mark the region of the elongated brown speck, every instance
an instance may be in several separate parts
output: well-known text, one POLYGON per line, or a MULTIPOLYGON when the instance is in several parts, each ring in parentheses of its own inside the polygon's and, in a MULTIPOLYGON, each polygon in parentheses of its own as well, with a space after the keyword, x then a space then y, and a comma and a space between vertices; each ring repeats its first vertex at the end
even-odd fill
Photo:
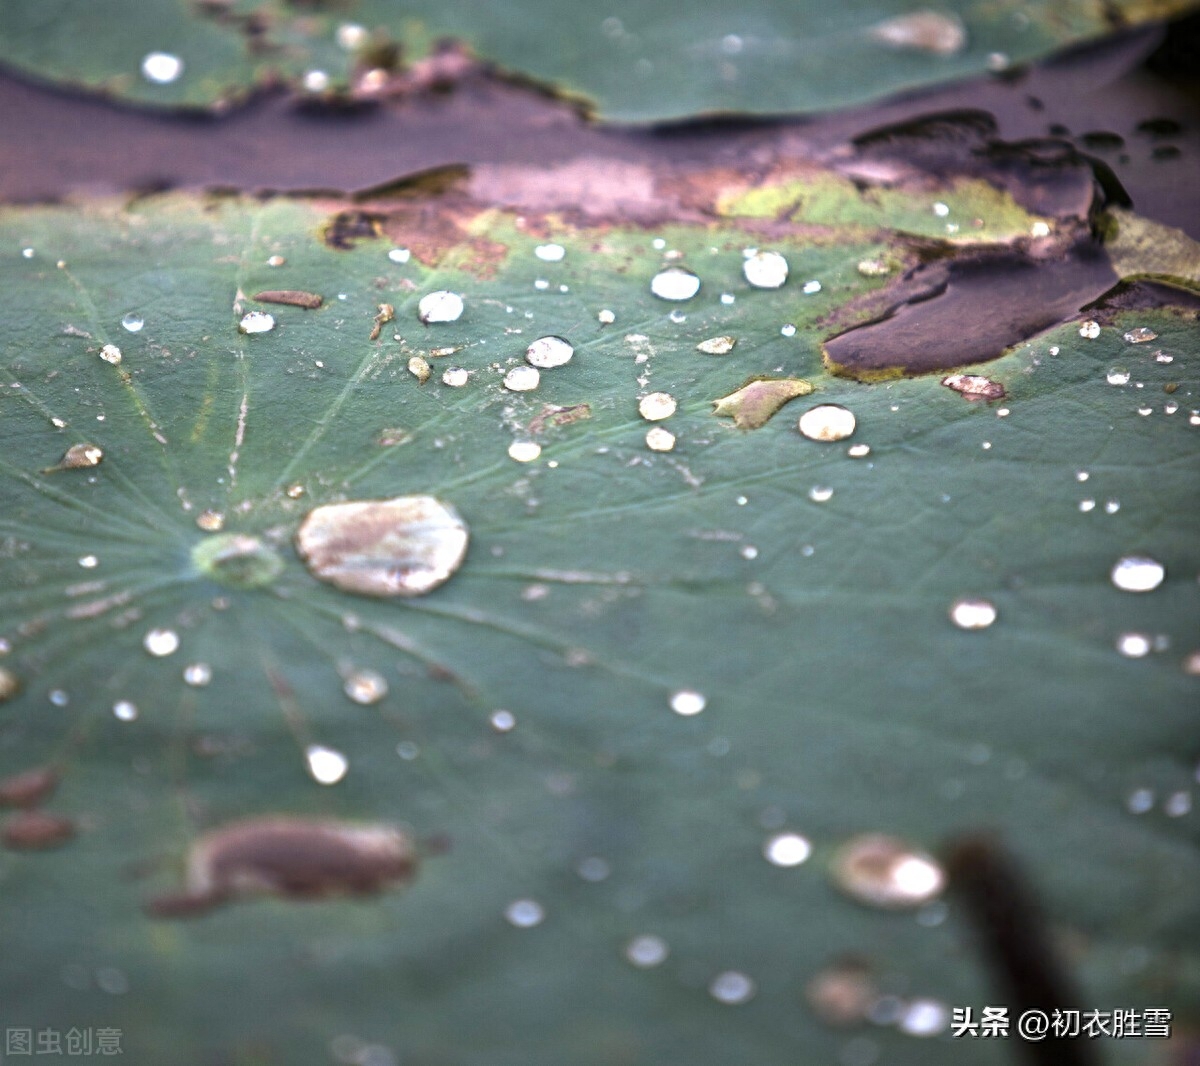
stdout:
POLYGON ((323 297, 319 294, 298 290, 267 290, 258 293, 252 298, 257 302, 261 302, 294 306, 309 309, 319 308, 323 303, 323 297))

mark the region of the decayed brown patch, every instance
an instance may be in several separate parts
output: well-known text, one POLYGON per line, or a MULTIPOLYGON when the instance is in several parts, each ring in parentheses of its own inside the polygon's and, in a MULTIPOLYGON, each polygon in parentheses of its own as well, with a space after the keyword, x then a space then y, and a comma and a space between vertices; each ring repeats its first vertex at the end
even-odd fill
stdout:
POLYGON ((954 374, 942 379, 941 384, 959 393, 968 401, 985 401, 990 402, 1004 399, 1006 395, 1005 387, 1001 383, 980 375, 954 374))
POLYGON ((319 308, 323 302, 323 297, 319 294, 297 290, 266 290, 253 295, 253 301, 294 306, 310 309, 319 308))
POLYGON ((378 238, 382 234, 381 225, 386 216, 377 212, 370 212, 355 208, 339 211, 322 227, 321 238, 327 246, 340 250, 348 250, 354 247, 357 240, 378 238))
POLYGON ((576 405, 564 406, 544 404, 541 410, 528 424, 528 432, 534 435, 541 434, 547 427, 560 427, 590 418, 592 413, 590 404, 581 403, 576 405))
POLYGON ((16 850, 44 850, 57 847, 65 843, 75 835, 76 825, 73 820, 65 816, 53 814, 35 809, 28 809, 11 816, 0 831, 0 839, 6 847, 16 850))
POLYGON ((0 806, 31 807, 35 806, 50 795, 58 785, 60 779, 57 770, 52 767, 38 767, 12 775, 0 781, 0 806))

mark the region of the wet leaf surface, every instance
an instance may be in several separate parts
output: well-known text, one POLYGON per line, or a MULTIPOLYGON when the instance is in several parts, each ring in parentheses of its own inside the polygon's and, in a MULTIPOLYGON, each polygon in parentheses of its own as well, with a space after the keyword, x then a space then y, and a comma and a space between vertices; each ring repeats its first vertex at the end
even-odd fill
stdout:
POLYGON ((277 0, 219 0, 193 4, 175 0, 113 0, 101 9, 87 0, 58 0, 51 13, 38 0, 18 0, 5 5, 0 22, 0 60, 26 75, 154 106, 221 108, 259 88, 281 82, 314 99, 334 98, 354 103, 424 92, 477 76, 481 64, 554 91, 608 120, 645 123, 714 114, 745 113, 759 115, 820 111, 969 75, 1004 71, 1068 46, 1151 20, 1165 19, 1194 7, 1188 0, 1119 0, 1103 7, 1083 0, 1009 7, 971 0, 918 11, 900 0, 832 7, 763 0, 749 6, 728 0, 704 5, 683 22, 664 5, 621 0, 600 11, 587 4, 531 0, 497 7, 429 0, 349 0, 336 4, 292 4, 277 0))
MULTIPOLYGON (((597 197, 571 213, 527 173, 480 169, 434 195, 368 201, 170 196, 2 212, 4 334, 0 351, 0 780, 53 766, 58 787, 9 817, 0 863, 0 1002, 21 1002, 31 1025, 119 1026, 137 1061, 279 1063, 337 1060, 348 1046, 384 1045, 403 1063, 834 1062, 868 1043, 888 1063, 959 1064, 963 1045, 896 1026, 833 1027, 804 1000, 812 981, 850 955, 904 1004, 990 1002, 954 904, 944 909, 934 856, 954 831, 997 828, 1041 888, 1091 1002, 1172 1006, 1182 1024, 1197 992, 1195 787, 1197 330, 1188 308, 1116 310, 1092 331, 1078 314, 971 372, 1004 387, 1004 403, 965 403, 937 374, 866 384, 829 373, 820 346, 935 249, 945 262, 981 252, 939 237, 977 187, 927 186, 928 218, 884 226, 865 191, 831 173, 773 175, 760 186, 811 195, 806 210, 733 216, 744 175, 656 174, 639 186, 592 174, 597 197), (297 552, 297 533, 319 509, 411 497, 441 500, 470 531, 470 550, 439 587, 407 599, 382 598, 318 580, 297 552), (798 433, 799 403, 750 433, 712 415, 712 404, 755 376, 805 379, 818 402, 853 412, 853 443, 798 433), (358 889, 321 865, 348 824, 451 844, 413 870, 364 860, 358 889), (563 337, 575 350, 524 392, 503 384, 539 337, 563 337), (249 294, 281 289, 324 294, 321 308, 274 305, 271 330, 243 332, 249 294), (206 908, 210 895, 189 890, 228 856, 221 906, 173 923, 146 913, 155 899, 206 908), (782 288, 756 288, 744 276, 747 249, 779 252, 790 266, 782 288), (912 915, 847 887, 857 876, 929 900, 912 915), (691 300, 657 299, 651 280, 676 265, 701 280, 691 300), (343 247, 330 247, 328 222, 358 210, 374 220, 343 247), (437 291, 462 299, 454 320, 421 322, 421 300, 437 291), (45 474, 79 440, 103 450, 100 464, 45 474), (261 857, 279 819, 309 838, 261 857), (848 860, 863 834, 884 834, 884 859, 848 860), (650 424, 640 401, 665 393, 675 410, 650 424), (715 336, 738 342, 719 359, 696 348, 715 336), (646 443, 658 427, 674 437, 669 452, 646 443)), ((1082 220, 1040 216, 1013 199, 998 249, 1020 252, 1040 220, 1057 236, 1082 220)), ((1125 1041, 1113 1062, 1149 1062, 1156 1049, 1125 1041)), ((972 1061, 1005 1063, 1005 1047, 979 1042, 972 1061)))

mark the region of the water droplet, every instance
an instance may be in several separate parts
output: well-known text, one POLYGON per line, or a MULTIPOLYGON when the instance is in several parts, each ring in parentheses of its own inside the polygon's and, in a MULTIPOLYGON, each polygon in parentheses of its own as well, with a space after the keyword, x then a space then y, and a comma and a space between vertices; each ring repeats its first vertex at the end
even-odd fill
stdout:
POLYGON ((203 687, 208 685, 212 678, 212 670, 209 664, 201 662, 187 665, 183 672, 183 679, 190 687, 203 687))
POLYGON ((1161 350, 1155 350, 1154 357, 1157 363, 1168 364, 1173 363, 1174 356, 1161 350))
POLYGON ((534 280, 534 288, 540 291, 547 291, 550 286, 549 279, 539 278, 534 280))
POLYGON ((711 338, 697 344, 696 350, 705 354, 716 355, 724 355, 732 351, 737 342, 735 337, 726 335, 711 338))
POLYGON ((394 263, 401 264, 408 263, 411 257, 411 251, 406 248, 394 247, 387 253, 388 259, 394 263))
POLYGON ((1158 334, 1150 328, 1144 327, 1139 327, 1124 333, 1124 340, 1131 344, 1136 344, 1148 342, 1158 338, 1158 334))
POLYGON ((932 205, 932 211, 935 216, 940 217, 946 217, 950 212, 949 206, 943 202, 934 202, 932 205))
POLYGON ((990 52, 986 58, 986 63, 989 70, 996 73, 1002 72, 1008 69, 1011 61, 1008 55, 1002 52, 990 52))
POLYGON ((756 251, 743 260, 743 273, 748 283, 756 288, 775 289, 780 288, 787 280, 789 268, 784 256, 776 252, 756 251))
POLYGON ((979 598, 960 598, 953 602, 949 610, 950 619, 958 627, 965 630, 979 630, 987 628, 995 622, 997 617, 997 610, 992 602, 979 598))
POLYGON ((671 266, 658 273, 651 281, 650 287, 652 294, 661 299, 673 301, 684 301, 692 298, 697 294, 701 286, 699 276, 680 266, 671 266))
POLYGON ((534 367, 545 369, 555 368, 564 365, 570 361, 574 352, 573 346, 563 338, 556 336, 544 336, 533 341, 526 350, 526 360, 534 367))
POLYGON ((445 582, 459 568, 465 556, 469 538, 466 524, 453 508, 431 496, 405 496, 387 500, 356 501, 318 507, 308 513, 296 534, 296 549, 312 575, 345 591, 374 596, 414 596, 428 593, 445 582))
POLYGON ((444 371, 441 378, 442 382, 447 386, 456 388, 465 386, 468 382, 469 378, 469 373, 466 369, 457 367, 451 367, 444 371))
POLYGON ((814 294, 821 291, 822 285, 820 281, 813 279, 804 283, 802 290, 805 294, 814 294))
POLYGON ((583 880, 593 883, 602 882, 610 876, 611 870, 610 864, 601 857, 588 857, 581 860, 576 867, 577 872, 583 880))
POLYGON ((1040 220, 1032 223, 1030 230, 1031 235, 1035 238, 1041 238, 1049 236, 1051 230, 1049 224, 1044 221, 1040 220))
POLYGON ((736 298, 733 294, 723 293, 720 297, 720 302, 724 305, 731 305, 735 303, 736 298))
POLYGON ((557 262, 562 260, 566 253, 565 248, 561 245, 554 243, 539 245, 535 247, 534 252, 535 256, 542 261, 551 262, 557 262))
POLYGON ((538 443, 526 441, 513 441, 508 448, 508 455, 515 461, 523 463, 532 462, 540 457, 542 449, 538 443))
POLYGON ((69 696, 63 689, 54 689, 49 692, 48 696, 49 700, 54 706, 61 707, 67 706, 69 702, 69 696))
POLYGON ((276 268, 283 266, 286 262, 286 258, 281 255, 272 255, 265 261, 269 267, 276 268))
POLYGON ((95 467, 104 459, 104 452, 99 446, 92 443, 81 443, 72 446, 65 452, 63 457, 57 465, 47 471, 79 469, 95 467))
POLYGON ((418 316, 421 322, 428 324, 433 323, 453 322, 459 319, 465 309, 462 297, 455 293, 445 290, 439 290, 427 294, 420 299, 418 306, 418 316))
POLYGON ((885 908, 902 908, 922 905, 940 894, 945 885, 945 874, 931 857, 895 837, 872 833, 853 837, 840 848, 834 858, 831 869, 835 883, 851 897, 865 904, 885 908))
POLYGON ((1120 634, 1116 641, 1116 647, 1119 653, 1126 657, 1135 658, 1145 657, 1151 652, 1153 645, 1151 637, 1145 634, 1133 632, 1120 634))
POLYGON ((23 248, 21 253, 24 258, 28 259, 32 259, 35 254, 35 249, 31 247, 23 248))
POLYGON ((308 771, 315 781, 324 785, 334 785, 341 781, 348 771, 348 761, 342 752, 320 745, 311 745, 306 748, 305 757, 308 771))
POLYGON ((757 547, 750 545, 746 545, 739 548, 739 553, 742 558, 748 560, 753 560, 757 558, 759 553, 757 547))
POLYGON ((713 998, 726 1005, 738 1005, 748 1002, 756 994, 756 985, 752 978, 742 972, 730 970, 718 974, 709 985, 709 991, 713 998))
POLYGON ((959 18, 952 14, 929 10, 919 10, 886 19, 870 27, 871 38, 881 43, 897 49, 908 49, 946 56, 962 51, 967 44, 967 32, 959 18))
POLYGON ((699 714, 705 709, 707 701, 705 696, 697 691, 684 689, 673 692, 670 698, 670 708, 677 714, 683 716, 693 716, 699 714))
POLYGON ((677 410, 677 404, 675 400, 670 394, 662 392, 655 392, 642 397, 639 401, 638 409, 642 418, 651 421, 658 421, 670 417, 677 410))
POLYGON ((395 746, 396 754, 402 759, 406 761, 411 761, 415 759, 419 756, 420 752, 419 746, 413 742, 409 741, 401 741, 395 746))
POLYGON ((78 561, 78 565, 82 568, 87 569, 93 569, 97 567, 99 562, 98 558, 94 555, 89 555, 81 557, 78 561))
MULTIPOLYGON (((1200 676, 1200 650, 1196 650, 1189 654, 1183 661, 1182 668, 1185 673, 1195 676, 1200 676)), ((1198 770, 1198 780, 1200 780, 1200 770, 1198 770)), ((0 698, 4 698, 1 694, 0 698)), ((1 691, 3 686, 0 686, 1 691)))
POLYGON ((1076 480, 1081 483, 1086 482, 1091 475, 1086 471, 1081 470, 1076 472, 1075 477, 1076 480))
POLYGON ((325 71, 318 69, 312 69, 305 72, 302 79, 303 88, 310 93, 322 93, 329 87, 330 83, 329 75, 325 71))
POLYGON ((182 74, 184 67, 183 61, 177 56, 163 52, 151 52, 144 57, 141 64, 141 69, 143 76, 147 81, 157 84, 169 84, 177 80, 182 74))
POLYGON ((667 452, 673 450, 676 442, 676 436, 665 428, 656 426, 647 431, 645 438, 646 445, 650 450, 658 452, 667 452))
POLYGON ((1115 499, 1106 500, 1104 507, 1105 513, 1110 515, 1115 514, 1120 511, 1120 502, 1115 499))
POLYGON ((1145 814, 1153 809, 1155 797, 1153 791, 1148 788, 1139 788, 1132 791, 1127 798, 1126 805, 1131 814, 1145 814))
POLYGON ((1175 401, 1169 401, 1164 404, 1163 410, 1165 415, 1171 415, 1177 412, 1179 408, 1179 404, 1175 401))
POLYGON ((239 331, 245 334, 255 334, 268 332, 275 327, 275 319, 271 314, 260 311, 252 311, 246 313, 239 322, 239 331))
POLYGON ((512 730, 516 724, 515 716, 510 711, 501 709, 493 712, 489 718, 489 722, 494 730, 501 733, 506 733, 512 730))
POLYGON ((1138 415, 1144 417, 1151 415, 1153 409, 1148 405, 1142 405, 1137 408, 1138 415))
POLYGON ((804 863, 811 854, 812 848, 808 840, 796 833, 781 833, 768 838, 763 849, 764 857, 774 865, 782 867, 792 867, 804 863))
POLYGON ((198 515, 195 520, 198 527, 202 530, 208 532, 219 532, 224 528, 225 517, 223 513, 209 509, 207 509, 198 515))
POLYGON ((509 923, 518 928, 531 928, 541 924, 545 916, 543 907, 533 899, 518 899, 509 904, 505 911, 505 917, 509 923))
POLYGON ((1162 564, 1149 557, 1131 555, 1120 558, 1111 570, 1111 578, 1113 585, 1120 590, 1132 592, 1147 592, 1156 589, 1165 578, 1165 569, 1162 564))
POLYGON ((346 51, 355 51, 361 48, 368 41, 368 31, 362 25, 351 23, 341 23, 335 31, 335 39, 339 47, 346 51))
POLYGON ((156 657, 163 657, 168 656, 176 652, 180 646, 180 639, 178 633, 173 630, 164 628, 154 628, 147 632, 143 639, 143 645, 146 651, 156 657))
POLYGON ((359 669, 345 675, 343 689, 349 699, 361 705, 369 705, 377 703, 387 695, 388 687, 386 679, 376 671, 365 669, 359 669))
POLYGON ((1092 511, 1096 505, 1096 501, 1091 498, 1085 498, 1079 502, 1078 507, 1079 511, 1085 513, 1092 511))
POLYGON ((683 324, 687 319, 686 313, 676 309, 669 313, 668 317, 671 322, 675 324, 683 324))
POLYGON ((536 389, 540 381, 540 373, 534 366, 518 366, 509 370, 504 377, 504 387, 512 391, 522 392, 536 389))
POLYGON ((666 246, 666 241, 662 238, 655 238, 652 242, 652 247, 656 250, 663 250, 666 246))
POLYGON ((106 344, 100 349, 99 356, 103 361, 116 366, 122 362, 122 353, 119 347, 112 344, 106 344))
POLYGON ((1192 797, 1187 791, 1177 791, 1168 796, 1163 803, 1163 812, 1169 817, 1181 817, 1187 815, 1192 810, 1192 797))
POLYGON ((134 312, 129 312, 121 320, 122 327, 129 332, 134 333, 138 332, 144 327, 144 320, 142 316, 134 312))
POLYGON ((950 1021, 950 1011, 945 1004, 935 1000, 919 998, 911 1001, 906 1005, 898 1023, 898 1029, 909 1035, 923 1037, 935 1036, 946 1029, 950 1021))
POLYGON ((1111 367, 1106 374, 1106 381, 1111 385, 1123 386, 1129 383, 1131 376, 1130 372, 1126 369, 1122 367, 1111 367))
POLYGON ((615 313, 609 309, 602 309, 597 316, 598 320, 602 325, 606 325, 614 323, 616 318, 615 313))
POLYGON ((1100 324, 1093 320, 1087 320, 1080 324, 1079 331, 1080 336, 1086 339, 1095 339, 1100 336, 1101 330, 1100 324))
POLYGON ((843 406, 831 404, 820 404, 806 411, 799 420, 798 427, 800 433, 808 439, 819 441, 839 441, 849 437, 855 432, 856 422, 854 414, 843 406))
POLYGON ((667 958, 669 954, 669 947, 665 940, 657 936, 644 934, 635 937, 629 941, 625 948, 625 956, 628 961, 638 968, 651 968, 662 964, 667 958))
POLYGON ((860 443, 849 446, 847 450, 847 456, 854 458, 862 458, 868 456, 871 451, 870 446, 864 443, 860 443))

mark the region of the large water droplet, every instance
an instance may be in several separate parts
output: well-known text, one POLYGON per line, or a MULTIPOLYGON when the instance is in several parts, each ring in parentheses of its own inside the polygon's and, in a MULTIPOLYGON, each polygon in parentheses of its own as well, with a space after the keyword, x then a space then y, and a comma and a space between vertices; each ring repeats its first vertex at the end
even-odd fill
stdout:
POLYGON ((165 628, 154 628, 147 632, 143 638, 143 645, 146 651, 156 657, 163 657, 168 656, 176 652, 180 645, 180 638, 176 631, 165 628))
POLYGON ((469 373, 466 369, 457 367, 452 367, 445 370, 442 375, 442 381, 445 385, 456 388, 465 386, 468 382, 469 378, 469 373))
POLYGON ((820 404, 806 411, 799 420, 798 427, 800 433, 810 439, 818 441, 838 441, 848 438, 855 432, 856 420, 853 413, 840 405, 828 404, 820 404))
POLYGON ((684 301, 692 298, 697 294, 701 286, 699 276, 680 266, 671 266, 658 273, 651 281, 651 293, 661 299, 673 301, 684 301))
POLYGON ((674 692, 670 698, 670 707, 677 714, 684 716, 693 716, 702 712, 706 706, 706 697, 698 691, 685 689, 674 692))
POLYGON ((121 320, 121 324, 124 329, 132 333, 140 332, 144 325, 144 320, 142 316, 134 312, 130 312, 123 316, 121 320))
POLYGON ((949 610, 950 619, 958 627, 965 630, 979 630, 987 628, 995 622, 997 617, 997 610, 992 602, 979 598, 959 598, 952 603, 949 610))
POLYGON ((1165 567, 1150 557, 1132 555, 1123 557, 1112 567, 1111 579, 1114 586, 1124 591, 1137 592, 1145 592, 1155 590, 1165 578, 1165 567))
POLYGON ((945 885, 945 874, 931 857, 895 837, 871 833, 855 837, 845 843, 835 855, 831 868, 833 879, 840 889, 861 903, 884 908, 902 908, 919 906, 940 894, 945 885))
POLYGON ((743 273, 748 283, 756 288, 777 289, 786 282, 788 275, 788 263, 784 256, 775 252, 758 251, 743 260, 743 273))
POLYGON ((88 468, 94 467, 104 460, 104 453, 101 447, 92 443, 81 443, 72 446, 67 450, 57 466, 50 470, 66 470, 88 468))
POLYGON ((812 848, 808 840, 796 833, 780 833, 769 838, 764 845, 763 852, 765 858, 774 865, 782 867, 792 867, 804 863, 811 854, 812 848))
POLYGON ((370 705, 378 702, 384 698, 389 690, 386 679, 376 671, 365 669, 357 669, 345 676, 343 689, 348 698, 354 702, 363 705, 370 705))
POLYGON ((1136 344, 1148 342, 1157 339, 1158 335, 1155 331, 1147 327, 1138 327, 1129 331, 1124 334, 1124 340, 1131 344, 1136 344))
POLYGON ((1120 367, 1111 367, 1106 374, 1106 381, 1111 385, 1123 386, 1129 383, 1131 375, 1127 369, 1120 367))
POLYGON ((358 501, 319 507, 308 513, 296 535, 296 549, 313 576, 348 592, 377 596, 420 596, 440 586, 459 568, 465 556, 469 537, 466 524, 453 508, 431 496, 406 496, 387 500, 358 501))
POLYGON ((528 347, 526 353, 526 359, 534 367, 545 369, 555 368, 563 365, 570 361, 574 352, 573 346, 563 338, 556 336, 544 336, 533 341, 528 347))
POLYGON ((663 427, 657 426, 647 431, 645 438, 646 445, 650 450, 658 452, 668 452, 674 449, 676 441, 675 435, 663 427))
POLYGON ((718 974, 709 985, 709 993, 719 1002, 729 1005, 738 1005, 748 1002, 756 994, 756 985, 752 978, 742 972, 730 970, 718 974))
POLYGON ((642 397, 639 401, 639 412, 642 418, 651 421, 657 421, 665 419, 675 413, 677 406, 675 399, 669 393, 655 392, 642 397))
POLYGON ((182 74, 184 67, 183 61, 177 56, 163 52, 151 52, 144 57, 141 64, 141 69, 143 76, 146 80, 156 84, 169 84, 177 80, 182 74))
POLYGON ((669 947, 665 940, 655 935, 644 934, 635 937, 629 941, 625 948, 625 956, 628 961, 638 968, 651 968, 662 964, 667 958, 669 954, 669 947))
POLYGON ((509 904, 505 911, 505 918, 514 926, 518 928, 531 928, 540 924, 544 919, 545 915, 543 907, 536 901, 531 899, 518 899, 509 904))
POLYGON ((463 314, 464 304, 462 297, 455 293, 445 290, 439 290, 427 294, 420 299, 418 306, 418 316, 421 322, 428 324, 456 321, 463 314))
POLYGON ((334 785, 341 781, 348 771, 348 761, 344 754, 334 749, 314 744, 306 748, 305 757, 308 770, 313 779, 322 785, 334 785))
POLYGON ((504 376, 504 387, 509 390, 519 392, 535 390, 540 382, 540 374, 536 367, 522 365, 511 368, 504 376))
POLYGON ((510 458, 517 462, 525 463, 534 461, 541 456, 542 449, 539 443, 528 441, 514 441, 509 446, 507 451, 510 458))
POLYGON ((230 587, 245 589, 261 587, 273 581, 284 569, 283 559, 273 548, 255 536, 237 533, 218 533, 201 541, 193 547, 191 554, 192 561, 197 570, 213 580, 230 587))
POLYGON ((546 262, 557 262, 562 260, 566 254, 566 250, 562 245, 555 243, 549 243, 536 246, 534 250, 535 256, 539 259, 546 262))

